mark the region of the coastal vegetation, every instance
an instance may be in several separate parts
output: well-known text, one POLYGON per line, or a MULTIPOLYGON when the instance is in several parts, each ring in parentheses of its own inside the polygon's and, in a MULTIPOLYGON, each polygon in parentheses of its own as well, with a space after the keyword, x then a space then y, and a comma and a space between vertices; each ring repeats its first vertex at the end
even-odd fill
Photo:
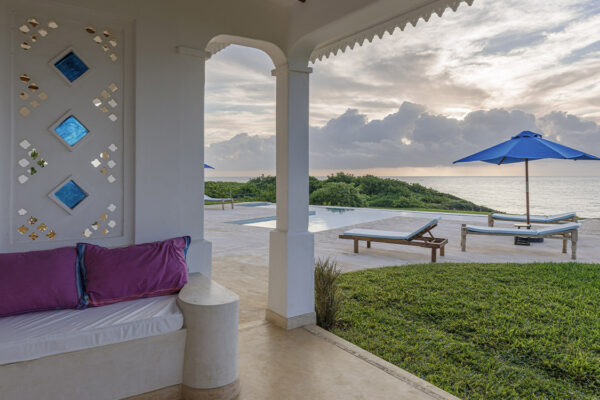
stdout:
MULTIPOLYGON (((489 212, 494 211, 486 207, 481 206, 455 196, 427 188, 417 183, 408 183, 400 180, 389 178, 382 178, 371 175, 359 176, 339 172, 321 180, 311 176, 309 182, 310 204, 320 205, 407 209, 447 210, 462 211, 489 212)), ((244 183, 237 182, 209 181, 205 183, 205 191, 207 195, 216 198, 220 198, 233 196, 237 201, 258 201, 275 202, 276 194, 275 176, 261 176, 244 183)))
POLYGON ((331 330, 337 335, 463 399, 596 399, 600 397, 600 309, 596 306, 600 294, 600 265, 572 263, 501 264, 444 264, 412 265, 374 269, 342 274, 337 279, 342 294, 338 320, 331 330))

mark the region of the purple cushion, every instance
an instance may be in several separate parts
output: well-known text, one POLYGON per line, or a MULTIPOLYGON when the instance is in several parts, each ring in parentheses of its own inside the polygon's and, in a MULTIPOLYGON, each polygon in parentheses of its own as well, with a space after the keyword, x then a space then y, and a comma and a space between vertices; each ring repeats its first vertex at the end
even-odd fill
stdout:
POLYGON ((187 282, 187 272, 186 255, 190 240, 190 237, 180 237, 164 241, 135 245, 127 247, 110 249, 90 244, 78 244, 78 252, 81 261, 87 300, 91 306, 98 306, 145 297, 150 297, 177 293, 187 282))
POLYGON ((0 254, 0 316, 5 316, 37 311, 65 308, 74 308, 78 306, 81 290, 80 282, 78 278, 76 261, 77 252, 75 247, 65 247, 51 250, 17 253, 0 254))

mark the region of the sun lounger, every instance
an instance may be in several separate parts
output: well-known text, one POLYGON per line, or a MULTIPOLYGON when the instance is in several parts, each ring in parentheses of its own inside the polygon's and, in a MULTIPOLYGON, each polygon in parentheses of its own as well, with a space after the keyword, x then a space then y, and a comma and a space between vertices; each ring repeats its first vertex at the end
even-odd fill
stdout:
POLYGON ((367 248, 371 248, 371 242, 376 242, 398 244, 431 248, 431 262, 436 262, 436 250, 440 249, 440 256, 445 256, 444 246, 448 243, 448 239, 438 238, 434 237, 430 231, 436 227, 438 222, 441 218, 436 218, 412 232, 406 232, 386 231, 367 229, 353 229, 346 232, 339 236, 340 239, 347 239, 354 240, 354 253, 358 253, 358 244, 361 240, 367 242, 367 248))
POLYGON ((204 202, 206 203, 213 204, 217 203, 222 205, 222 208, 224 211, 225 207, 225 202, 231 202, 231 207, 233 210, 234 206, 234 202, 233 198, 213 198, 207 195, 204 195, 204 202))
MULTIPOLYGON (((568 222, 577 222, 578 218, 575 212, 568 212, 570 213, 565 213, 548 216, 530 216, 530 223, 543 224, 554 224, 568 222)), ((521 222, 525 223, 527 220, 525 215, 520 215, 504 214, 494 213, 488 215, 488 226, 493 227, 495 220, 502 221, 521 222)))
POLYGON ((576 254, 578 235, 578 231, 580 224, 572 222, 562 224, 554 225, 536 229, 521 229, 511 228, 489 227, 469 225, 463 224, 461 228, 461 250, 466 252, 466 241, 467 235, 480 235, 503 236, 513 236, 533 238, 551 238, 563 240, 563 247, 562 252, 567 254, 567 241, 571 240, 572 260, 576 260, 576 254))

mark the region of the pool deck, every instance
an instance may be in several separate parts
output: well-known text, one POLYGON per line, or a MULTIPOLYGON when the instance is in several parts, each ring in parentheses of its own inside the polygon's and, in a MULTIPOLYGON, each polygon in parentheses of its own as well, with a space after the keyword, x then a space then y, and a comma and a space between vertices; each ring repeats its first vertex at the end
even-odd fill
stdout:
MULTIPOLYGON (((242 399, 457 399, 452 396, 408 373, 316 327, 302 328, 287 332, 264 322, 267 297, 269 229, 228 223, 240 220, 275 216, 275 209, 260 207, 247 207, 236 205, 235 209, 209 206, 205 210, 205 223, 206 237, 213 245, 213 279, 240 295, 240 377, 242 384, 242 399)), ((430 262, 430 250, 418 247, 373 243, 369 250, 362 242, 359 254, 354 254, 352 241, 338 239, 338 235, 352 228, 369 228, 383 230, 410 231, 440 214, 407 212, 395 217, 315 233, 315 257, 333 257, 344 272, 394 265, 425 263, 430 262)), ((449 240, 445 257, 438 257, 438 262, 570 262, 570 253, 561 254, 561 240, 550 240, 529 246, 514 246, 512 237, 471 236, 467 241, 467 253, 460 252, 460 227, 461 223, 487 225, 487 216, 446 214, 434 230, 435 235, 449 240)), ((579 235, 578 262, 600 262, 600 219, 583 220, 579 235)))

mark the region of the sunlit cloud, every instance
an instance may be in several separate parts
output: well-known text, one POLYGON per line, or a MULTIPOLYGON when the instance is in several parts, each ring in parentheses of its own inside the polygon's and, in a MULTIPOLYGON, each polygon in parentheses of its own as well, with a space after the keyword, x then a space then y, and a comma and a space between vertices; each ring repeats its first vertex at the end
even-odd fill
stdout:
MULTIPOLYGON (((546 138, 595 154, 600 154, 600 125, 566 113, 555 112, 539 117, 522 111, 497 109, 471 111, 461 120, 429 112, 424 106, 405 102, 399 109, 381 119, 369 119, 357 110, 349 109, 323 126, 310 128, 310 160, 311 174, 324 175, 340 170, 383 175, 512 175, 522 166, 488 166, 479 164, 453 166, 451 162, 506 140, 522 130, 531 130, 543 133, 546 138)), ((210 144, 206 149, 206 156, 212 166, 216 167, 221 175, 228 172, 234 175, 254 175, 262 173, 273 174, 275 165, 275 137, 242 133, 223 141, 210 144)), ((532 166, 533 175, 562 175, 576 174, 597 175, 598 168, 594 163, 576 162, 549 162, 536 161, 536 169, 532 166)))
MULTIPOLYGON (((321 165, 318 154, 311 154, 311 167, 323 171, 331 169, 352 169, 358 171, 393 171, 409 174, 413 171, 449 174, 445 165, 424 165, 416 160, 406 165, 378 165, 379 153, 390 148, 381 126, 397 124, 393 142, 416 151, 422 146, 413 134, 434 135, 435 128, 474 124, 478 118, 487 119, 486 129, 495 129, 499 137, 509 135, 500 127, 509 125, 503 113, 486 113, 496 109, 522 116, 522 125, 514 124, 514 134, 531 126, 564 143, 586 144, 584 140, 593 140, 600 118, 600 3, 596 0, 476 0, 472 7, 461 6, 456 13, 448 11, 440 18, 434 15, 430 20, 383 37, 314 64, 311 79, 311 142, 316 140, 315 132, 339 121, 345 115, 369 127, 369 135, 383 140, 357 143, 344 154, 354 155, 362 164, 351 166, 338 159, 339 165, 321 165), (412 103, 414 115, 399 120, 397 112, 412 103), (346 115, 350 108, 356 115, 346 115)), ((256 50, 232 46, 215 55, 207 64, 206 109, 206 142, 211 145, 232 140, 242 133, 265 140, 275 132, 275 81, 270 72, 273 67, 268 55, 256 50)), ((449 146, 458 133, 451 131, 437 137, 440 146, 449 146)), ((487 168, 465 167, 462 171, 487 172, 487 168)), ((226 148, 217 146, 206 154, 218 158, 217 150, 226 148)), ((474 143, 485 146, 478 136, 474 143)), ((263 142, 262 150, 270 148, 263 142)), ((329 157, 330 164, 337 157, 329 157)))

